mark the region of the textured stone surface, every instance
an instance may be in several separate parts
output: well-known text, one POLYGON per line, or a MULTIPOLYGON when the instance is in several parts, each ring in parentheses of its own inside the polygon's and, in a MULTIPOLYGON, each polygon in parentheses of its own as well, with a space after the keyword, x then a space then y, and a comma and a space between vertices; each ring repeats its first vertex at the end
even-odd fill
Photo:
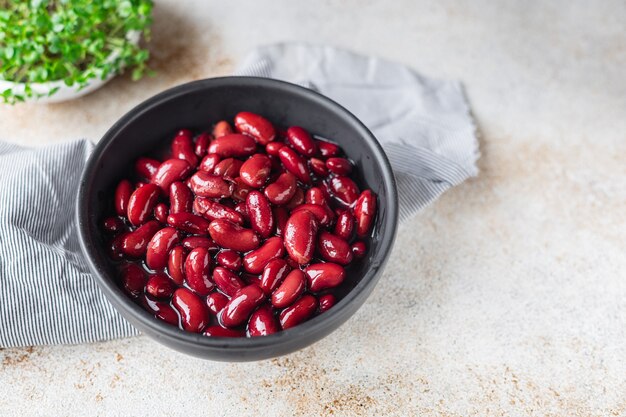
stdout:
POLYGON ((207 363, 171 351, 144 337, 89 345, 0 350, 0 414, 5 415, 419 415, 524 415, 587 416, 626 415, 626 224, 624 217, 626 206, 626 4, 622 1, 495 2, 355 1, 332 2, 246 1, 157 1, 153 54, 157 77, 134 83, 122 76, 95 94, 74 102, 48 106, 26 105, 0 108, 0 137, 21 143, 41 144, 81 137, 97 138, 121 115, 142 100, 163 89, 188 80, 228 74, 239 59, 256 44, 290 39, 334 44, 408 63, 428 75, 462 79, 482 134, 481 176, 445 194, 438 202, 402 226, 389 267, 368 303, 341 329, 308 349, 276 360, 244 364, 207 363))

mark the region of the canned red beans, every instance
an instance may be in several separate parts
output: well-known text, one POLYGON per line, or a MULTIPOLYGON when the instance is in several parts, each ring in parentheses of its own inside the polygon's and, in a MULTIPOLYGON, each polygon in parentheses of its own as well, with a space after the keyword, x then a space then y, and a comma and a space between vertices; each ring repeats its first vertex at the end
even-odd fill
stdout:
POLYGON ((332 308, 342 295, 352 263, 365 256, 377 211, 376 195, 352 179, 353 165, 336 144, 315 137, 298 125, 281 132, 268 120, 257 114, 241 111, 232 124, 224 120, 217 122, 209 132, 194 133, 186 128, 177 132, 163 161, 141 156, 135 163, 134 172, 118 184, 113 195, 110 214, 102 221, 102 229, 122 287, 130 296, 157 318, 188 331, 216 337, 250 337, 267 335, 293 327, 332 308))

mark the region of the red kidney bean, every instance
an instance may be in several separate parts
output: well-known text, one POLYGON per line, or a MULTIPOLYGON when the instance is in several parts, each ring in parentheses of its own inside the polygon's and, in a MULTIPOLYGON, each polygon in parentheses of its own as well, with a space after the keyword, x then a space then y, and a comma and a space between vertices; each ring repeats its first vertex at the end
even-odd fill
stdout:
POLYGON ((124 258, 124 254, 122 250, 122 246, 128 232, 122 232, 115 237, 110 243, 109 248, 108 246, 109 254, 110 258, 114 260, 120 260, 124 258))
POLYGON ((286 146, 284 146, 278 151, 278 155, 282 163, 286 169, 294 175, 301 181, 307 184, 311 183, 310 171, 306 163, 301 156, 297 154, 294 150, 286 146))
POLYGON ((134 191, 130 197, 128 202, 127 213, 128 220, 135 226, 138 226, 146 222, 153 213, 154 208, 160 195, 160 190, 155 184, 146 184, 146 185, 134 191))
POLYGON ((145 157, 141 157, 137 159, 135 165, 135 169, 138 175, 147 179, 150 179, 156 172, 161 164, 161 162, 155 159, 145 157))
POLYGON ((162 269, 167 265, 169 252, 174 245, 179 242, 180 236, 177 230, 171 227, 166 227, 156 232, 148 244, 146 255, 146 263, 148 267, 154 270, 162 269))
POLYGON ((318 292, 327 289, 336 287, 344 281, 345 277, 345 269, 340 265, 328 262, 326 263, 318 263, 309 265, 304 271, 308 278, 309 288, 311 292, 318 292))
POLYGON ((193 134, 193 132, 189 129, 184 128, 177 131, 176 136, 187 136, 191 137, 193 134))
POLYGON ((232 196, 234 200, 245 201, 247 196, 249 192, 253 190, 253 187, 248 186, 240 177, 234 178, 235 184, 232 196))
POLYGON ((240 158, 249 156, 255 153, 256 148, 256 144, 253 138, 242 134, 230 134, 225 136, 217 137, 209 146, 208 152, 216 154, 223 158, 234 157, 240 158))
POLYGON ((185 278, 185 267, 186 251, 183 246, 176 246, 169 252, 167 269, 170 276, 175 283, 179 285, 183 285, 185 278))
POLYGON ((266 295, 271 294, 287 275, 292 270, 284 259, 277 258, 270 260, 265 266, 260 281, 260 286, 266 295))
POLYGON ((367 248, 364 242, 362 241, 357 241, 352 244, 351 248, 354 258, 363 258, 367 252, 367 248))
POLYGON ((284 239, 284 245, 290 258, 302 265, 309 263, 312 259, 315 248, 315 243, 318 227, 318 223, 312 213, 307 210, 302 210, 291 214, 285 226, 284 239))
POLYGON ((246 200, 246 205, 249 218, 252 229, 256 232, 263 238, 269 237, 274 227, 274 218, 270 204, 267 198, 260 192, 255 190, 249 193, 246 200))
POLYGON ((191 172, 193 168, 188 162, 180 159, 168 159, 161 164, 153 176, 151 182, 159 186, 166 194, 169 193, 169 187, 174 182, 184 180, 191 172))
POLYGON ((276 229, 275 232, 277 236, 283 236, 284 228, 289 217, 289 213, 287 211, 284 207, 273 207, 272 210, 276 225, 276 229))
POLYGON ((222 160, 215 166, 213 170, 213 174, 218 176, 225 177, 232 179, 238 177, 240 169, 243 164, 243 162, 237 159, 231 158, 227 158, 222 160))
POLYGON ((175 310, 171 307, 168 303, 160 301, 152 300, 148 297, 144 295, 140 298, 145 309, 154 314, 158 318, 172 325, 178 325, 179 317, 175 310))
POLYGON ((103 230, 108 233, 113 234, 115 234, 124 230, 124 224, 122 220, 118 217, 110 216, 112 217, 107 217, 103 222, 103 230))
POLYGON ((243 337, 245 336, 245 331, 233 329, 229 329, 216 325, 215 326, 211 326, 206 329, 204 333, 205 336, 214 337, 226 337, 230 338, 243 337))
POLYGON ((195 153, 194 149, 194 145, 191 136, 187 135, 178 135, 172 140, 171 147, 172 157, 178 159, 184 160, 188 162, 192 167, 196 167, 198 164, 198 157, 195 153))
POLYGON ((199 247, 192 250, 187 256, 185 263, 185 271, 186 281, 189 287, 198 294, 202 296, 207 296, 213 290, 214 286, 213 282, 210 280, 211 274, 211 257, 207 248, 199 247))
POLYGON ((220 314, 221 323, 226 327, 234 327, 238 326, 246 321, 254 309, 260 305, 266 297, 261 289, 261 288, 253 284, 243 288, 229 301, 220 314))
POLYGON ((278 332, 280 329, 273 312, 270 306, 262 306, 252 313, 248 322, 247 328, 249 337, 253 337, 264 336, 278 332))
POLYGON ((266 264, 272 259, 282 257, 284 254, 284 248, 282 239, 279 237, 272 237, 267 239, 262 246, 246 254, 243 259, 243 266, 246 271, 255 274, 260 274, 263 270, 266 264))
POLYGON ((218 251, 220 248, 211 238, 198 236, 190 236, 186 238, 182 241, 183 247, 188 250, 192 250, 198 247, 203 247, 211 251, 218 251))
POLYGON ((326 166, 330 172, 335 173, 333 174, 344 176, 349 175, 352 170, 352 165, 348 159, 337 157, 331 157, 326 160, 326 166))
POLYGON ((239 169, 239 174, 242 181, 247 185, 254 188, 259 188, 263 186, 269 176, 271 169, 271 162, 268 156, 263 154, 255 154, 244 162, 239 169))
POLYGON ((286 209, 290 211, 294 209, 296 207, 304 203, 304 193, 302 189, 298 188, 297 188, 295 193, 291 200, 285 205, 286 209))
POLYGON ((210 143, 213 138, 209 133, 204 132, 199 135, 196 139, 195 144, 194 151, 198 158, 203 158, 206 154, 210 143))
POLYGON ((236 224, 224 219, 216 219, 211 222, 209 226, 209 233, 214 241, 221 247, 235 250, 239 252, 246 252, 255 249, 259 246, 260 242, 259 236, 252 229, 246 229, 236 224))
POLYGON ((334 234, 338 236, 347 241, 351 239, 354 230, 354 226, 355 222, 354 217, 349 210, 342 210, 338 216, 337 219, 334 230, 334 234))
POLYGON ((326 164, 323 160, 316 158, 311 158, 309 161, 310 167, 312 172, 317 176, 322 178, 327 176, 328 174, 328 170, 326 166, 326 164))
POLYGON ((376 197, 371 190, 365 190, 360 195, 354 207, 354 213, 356 220, 356 226, 357 236, 362 238, 367 236, 370 232, 376 213, 376 197))
POLYGON ((325 231, 320 231, 318 239, 318 250, 324 260, 337 263, 342 265, 346 265, 352 262, 353 256, 350 245, 344 240, 338 236, 337 236, 325 231))
POLYGON ((194 212, 195 212, 209 220, 224 219, 243 226, 244 220, 243 216, 234 209, 213 201, 209 198, 199 197, 194 200, 193 207, 194 212))
POLYGON ((218 292, 213 292, 207 296, 206 301, 207 306, 211 313, 215 315, 219 314, 219 313, 225 306, 229 300, 226 296, 218 292))
POLYGON ((214 128, 213 129, 213 134, 214 138, 218 138, 224 136, 229 135, 233 133, 233 130, 230 124, 226 121, 222 120, 215 124, 214 128))
POLYGON ((180 315, 182 325, 184 330, 196 333, 200 333, 209 323, 209 313, 207 308, 200 298, 191 291, 185 288, 178 288, 174 293, 172 299, 172 303, 180 315))
POLYGON ((314 204, 301 204, 292 210, 291 215, 301 211, 308 211, 313 214, 316 219, 322 226, 326 226, 330 224, 334 218, 334 213, 327 206, 323 206, 314 204))
POLYGON ((326 204, 326 200, 323 191, 318 187, 312 187, 306 191, 305 198, 305 202, 308 204, 312 204, 316 205, 325 206, 326 204))
POLYGON ((264 193, 268 200, 275 205, 282 205, 288 203, 294 196, 298 188, 297 187, 296 177, 291 172, 286 172, 279 175, 277 179, 265 188, 264 193))
POLYGON ((335 144, 330 142, 318 140, 316 142, 321 155, 326 158, 331 157, 338 155, 339 151, 339 147, 335 144))
POLYGON ((157 299, 168 298, 171 296, 175 288, 173 282, 165 275, 161 273, 157 273, 150 276, 146 284, 145 288, 145 292, 150 295, 157 299))
POLYGON ((212 198, 222 198, 229 197, 232 193, 233 189, 233 185, 220 176, 209 174, 203 171, 197 171, 190 179, 190 189, 198 196, 212 198))
POLYGON ((146 252, 149 243, 152 238, 162 227, 160 223, 155 220, 151 220, 131 232, 127 233, 121 243, 121 250, 126 256, 137 258, 144 256, 146 252))
POLYGON ((276 133, 274 126, 268 120, 257 114, 249 112, 240 112, 235 116, 234 123, 238 131, 246 134, 254 138, 260 145, 266 145, 275 139, 276 133))
POLYGON ((299 153, 304 156, 309 157, 314 156, 317 152, 317 147, 313 139, 309 133, 303 128, 298 126, 292 126, 287 129, 287 140, 292 147, 299 153))
POLYGON ((348 177, 342 176, 338 176, 330 179, 329 184, 331 191, 336 198, 341 203, 348 206, 351 205, 358 199, 360 192, 357 185, 355 184, 353 180, 348 177))
POLYGON ((243 218, 245 224, 245 221, 249 221, 249 214, 247 210, 247 206, 244 200, 241 202, 237 203, 234 208, 235 211, 240 214, 243 218))
POLYGON ((225 268, 221 267, 216 267, 213 271, 213 280, 216 286, 225 294, 229 297, 235 296, 239 290, 245 286, 245 284, 239 276, 225 268))
POLYGON ((199 235, 206 235, 208 232, 209 221, 200 216, 190 213, 181 212, 179 213, 170 214, 167 218, 167 223, 173 227, 186 232, 199 235))
POLYGON ((178 182, 173 182, 170 186, 170 213, 172 214, 184 212, 191 212, 193 200, 193 195, 189 187, 182 182, 176 181, 178 182))
POLYGON ((332 294, 327 294, 320 297, 319 298, 319 309, 320 313, 322 313, 328 310, 336 304, 336 297, 332 294))
POLYGON ((281 148, 286 145, 285 144, 281 142, 271 142, 266 145, 265 149, 267 154, 274 156, 278 156, 278 152, 280 148, 281 148))
POLYGON ((219 155, 211 153, 208 153, 202 160, 200 164, 199 169, 208 173, 213 173, 213 171, 216 166, 220 161, 221 159, 219 155))
POLYGON ((154 212, 154 216, 158 221, 162 223, 166 223, 167 221, 168 211, 168 207, 165 203, 160 203, 155 206, 154 212))
POLYGON ((313 315, 317 307, 318 303, 317 299, 313 296, 309 294, 306 294, 290 306, 284 309, 279 316, 279 320, 281 325, 284 330, 295 326, 305 321, 313 315))
POLYGON ((133 186, 131 182, 127 180, 121 180, 117 186, 115 192, 114 200, 115 210, 118 215, 126 217, 127 215, 127 210, 130 198, 133 193, 133 186))
POLYGON ((271 294, 271 303, 277 308, 283 308, 292 304, 305 290, 306 280, 304 273, 300 269, 295 269, 288 274, 277 289, 271 294))
POLYGON ((135 264, 127 264, 122 271, 122 281, 124 288, 130 295, 135 297, 139 295, 144 289, 146 282, 146 274, 142 268, 135 264))
POLYGON ((242 267, 242 260, 239 254, 235 251, 228 249, 226 249, 221 251, 217 254, 216 259, 217 263, 229 270, 235 272, 239 271, 242 267))

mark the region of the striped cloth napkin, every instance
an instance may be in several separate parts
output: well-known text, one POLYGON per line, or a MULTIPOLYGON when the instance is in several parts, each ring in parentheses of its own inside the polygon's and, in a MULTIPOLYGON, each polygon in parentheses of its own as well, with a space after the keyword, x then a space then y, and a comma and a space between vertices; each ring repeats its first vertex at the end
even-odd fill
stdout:
MULTIPOLYGON (((0 142, 0 347, 83 343, 135 335, 137 331, 120 316, 104 298, 89 273, 78 245, 74 220, 74 201, 81 172, 92 148, 90 141, 83 140, 64 144, 32 149, 0 142)), ((434 200, 446 190, 477 174, 476 160, 480 157, 474 125, 460 82, 427 78, 402 65, 329 47, 300 44, 279 44, 255 49, 243 62, 236 74, 276 78, 311 88, 333 99, 349 109, 369 127, 382 144, 391 162, 398 183, 401 220, 406 219, 434 200)))

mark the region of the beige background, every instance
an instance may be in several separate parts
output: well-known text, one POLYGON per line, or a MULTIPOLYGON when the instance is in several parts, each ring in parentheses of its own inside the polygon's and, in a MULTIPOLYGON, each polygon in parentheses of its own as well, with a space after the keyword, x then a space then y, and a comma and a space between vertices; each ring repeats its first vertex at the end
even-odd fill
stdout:
POLYGON ((229 74, 246 52, 258 44, 292 39, 334 44, 409 64, 427 75, 463 80, 481 132, 481 176, 453 190, 401 228, 393 255, 380 283, 364 307, 337 332, 309 348, 286 357, 261 363, 227 364, 200 361, 169 350, 144 337, 89 345, 0 350, 0 415, 34 415, 445 415, 526 415, 589 416, 626 415, 626 13, 624 1, 588 2, 390 1, 157 1, 152 49, 156 77, 133 83, 124 75, 88 97, 67 104, 0 106, 0 138, 25 144, 40 145, 83 137, 97 140, 116 119, 139 102, 165 88, 193 79, 229 74))

